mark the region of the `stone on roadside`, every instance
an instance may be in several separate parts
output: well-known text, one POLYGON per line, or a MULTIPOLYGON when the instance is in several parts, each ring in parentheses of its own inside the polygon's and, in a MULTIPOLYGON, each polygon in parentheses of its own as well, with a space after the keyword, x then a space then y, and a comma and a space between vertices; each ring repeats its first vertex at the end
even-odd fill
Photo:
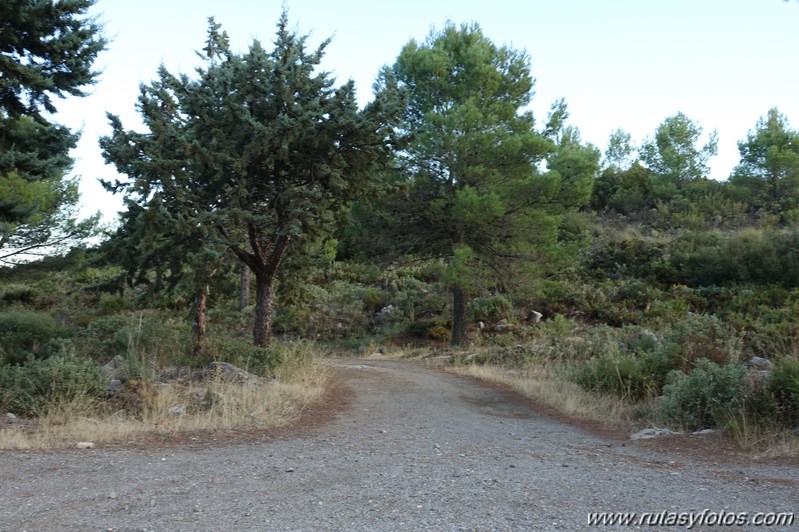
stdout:
POLYGON ((78 442, 75 447, 78 449, 93 449, 95 445, 94 444, 93 442, 81 441, 83 442, 78 442))
POLYGON ((648 439, 665 436, 669 436, 683 434, 679 432, 675 432, 665 428, 649 428, 640 431, 631 435, 629 439, 633 440, 648 439))

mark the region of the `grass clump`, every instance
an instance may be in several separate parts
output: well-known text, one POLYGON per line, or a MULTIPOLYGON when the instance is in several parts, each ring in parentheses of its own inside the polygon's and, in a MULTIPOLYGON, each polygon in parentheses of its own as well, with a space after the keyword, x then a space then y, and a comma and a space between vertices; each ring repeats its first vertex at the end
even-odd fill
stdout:
POLYGON ((101 369, 90 361, 67 355, 58 355, 42 360, 29 358, 22 364, 0 365, 0 405, 5 411, 28 417, 39 417, 48 414, 55 405, 68 403, 87 402, 101 398, 105 393, 107 377, 101 369))

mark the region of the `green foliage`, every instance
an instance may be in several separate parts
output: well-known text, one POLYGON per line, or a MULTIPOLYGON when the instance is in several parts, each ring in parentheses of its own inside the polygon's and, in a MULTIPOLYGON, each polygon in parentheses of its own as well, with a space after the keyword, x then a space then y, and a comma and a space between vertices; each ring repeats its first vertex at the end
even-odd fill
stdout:
POLYGON ((253 346, 251 341, 244 337, 212 336, 208 338, 205 352, 205 360, 195 360, 193 365, 197 365, 201 362, 204 364, 211 361, 227 362, 257 375, 269 375, 284 362, 283 352, 279 344, 264 348, 253 346))
POLYGON ((436 341, 449 341, 451 338, 450 322, 443 318, 434 318, 430 319, 418 320, 408 323, 404 331, 405 334, 412 338, 436 341))
POLYGON ((0 313, 0 360, 0 364, 19 364, 29 357, 41 355, 47 342, 52 339, 68 336, 70 332, 67 328, 59 324, 51 314, 26 310, 8 310, 0 313))
POLYGON ((56 109, 52 102, 52 96, 84 96, 83 87, 92 84, 98 72, 91 70, 94 60, 105 47, 106 42, 100 35, 101 27, 86 15, 95 0, 73 0, 68 2, 48 0, 39 2, 32 2, 25 0, 6 0, 4 4, 3 25, 11 30, 4 32, 0 38, 0 47, 4 52, 0 61, 0 70, 4 74, 0 78, 0 107, 16 115, 38 113, 39 107, 49 113, 55 113, 56 109))
POLYGON ((489 322, 496 322, 505 319, 509 321, 514 321, 515 313, 512 303, 503 295, 495 295, 486 297, 479 297, 472 300, 470 305, 471 319, 474 322, 480 321, 489 322))
POLYGON ((723 234, 704 232, 688 233, 676 241, 671 252, 670 261, 676 277, 689 286, 729 285, 735 283, 779 284, 791 288, 799 286, 799 228, 768 230, 749 227, 739 231, 723 234))
POLYGON ((167 318, 165 313, 144 312, 112 315, 96 319, 87 326, 77 332, 74 339, 76 348, 81 355, 99 365, 104 364, 116 356, 121 356, 126 362, 127 378, 152 378, 160 368, 171 364, 197 366, 202 362, 188 358, 191 350, 190 334, 188 324, 167 318))
POLYGON ((130 208, 127 229, 120 237, 135 248, 140 240, 129 236, 141 233, 149 236, 127 260, 141 258, 158 259, 176 270, 175 264, 188 263, 198 279, 205 281, 208 256, 233 256, 253 271, 256 283, 254 343, 265 348, 271 340, 272 294, 279 267, 291 248, 296 252, 313 247, 304 245, 331 234, 343 218, 352 202, 375 193, 381 184, 375 178, 390 155, 391 124, 397 111, 397 94, 390 76, 383 79, 382 87, 374 102, 360 110, 352 81, 335 88, 331 74, 318 70, 328 41, 312 52, 306 49, 307 38, 289 30, 286 13, 282 14, 272 52, 255 40, 244 55, 231 52, 227 36, 211 18, 206 45, 207 60, 193 78, 173 75, 161 66, 157 81, 142 88, 139 107, 147 133, 126 131, 118 117, 109 116, 113 134, 100 140, 106 159, 131 179, 127 182, 105 183, 108 190, 125 193, 130 208))
POLYGON ((107 378, 101 369, 89 360, 81 359, 69 354, 62 354, 42 360, 29 358, 21 365, 0 365, 0 409, 23 416, 39 416, 45 414, 51 407, 77 400, 89 398, 99 399, 105 392, 107 378))
POLYGON ((564 101, 556 102, 543 134, 535 131, 532 113, 524 110, 531 100, 533 83, 528 54, 492 43, 475 24, 458 27, 449 23, 441 32, 432 32, 425 42, 410 41, 403 49, 391 71, 408 97, 401 130, 408 135, 408 145, 398 155, 400 167, 410 184, 393 199, 389 208, 396 228, 395 239, 410 252, 443 259, 447 266, 443 280, 451 287, 453 295, 452 343, 459 344, 464 338, 467 297, 480 287, 478 281, 490 274, 501 283, 513 278, 526 266, 538 266, 557 251, 558 214, 587 202, 600 155, 593 147, 581 145, 577 130, 563 126, 568 115, 564 101), (549 172, 539 172, 539 163, 547 160, 549 172))
POLYGON ((620 397, 635 401, 654 396, 658 390, 656 376, 647 370, 647 359, 640 359, 630 354, 625 353, 612 356, 605 356, 593 359, 580 367, 574 372, 573 380, 585 389, 618 395, 620 397))
POLYGON ((2 23, 4 30, 0 35, 0 121, 0 209, 0 263, 12 264, 44 250, 62 252, 68 246, 91 234, 97 219, 77 222, 78 182, 64 177, 72 164, 68 151, 75 146, 78 137, 62 126, 50 122, 47 115, 57 112, 52 97, 84 96, 83 87, 92 84, 97 74, 91 66, 105 45, 100 26, 86 15, 89 8, 94 4, 94 0, 74 0, 69 2, 9 0, 3 6, 2 23))
POLYGON ((645 142, 641 149, 641 158, 645 165, 656 174, 655 195, 667 199, 673 196, 675 191, 696 180, 706 176, 708 169, 707 162, 709 158, 717 153, 717 137, 716 132, 711 133, 707 143, 699 148, 697 144, 702 133, 702 128, 697 125, 683 113, 669 117, 657 128, 654 138, 645 142))
POLYGON ((706 359, 699 359, 691 373, 673 372, 663 390, 664 395, 658 406, 660 414, 668 421, 688 430, 696 430, 715 427, 719 421, 744 407, 744 397, 746 386, 744 379, 746 372, 745 366, 735 364, 720 365, 706 359))
POLYGON ((799 362, 796 358, 782 357, 773 367, 768 385, 768 390, 775 401, 777 419, 783 426, 791 428, 799 428, 799 362))
POLYGON ((33 305, 42 295, 40 290, 34 286, 23 284, 9 284, 0 288, 0 304, 7 305, 17 303, 25 305, 33 305))
POLYGON ((748 203, 758 210, 774 213, 783 217, 794 217, 788 213, 799 206, 799 132, 791 130, 786 117, 774 108, 769 110, 767 116, 759 119, 754 130, 749 132, 746 139, 738 143, 741 160, 730 179, 732 187, 738 190, 748 203))

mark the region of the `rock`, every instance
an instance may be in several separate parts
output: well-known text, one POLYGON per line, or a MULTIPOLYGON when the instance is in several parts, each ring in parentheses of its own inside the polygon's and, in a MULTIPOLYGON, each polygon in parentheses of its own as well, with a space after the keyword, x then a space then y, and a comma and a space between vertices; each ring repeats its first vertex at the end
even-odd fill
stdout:
POLYGON ((114 492, 110 492, 108 496, 109 499, 117 499, 118 495, 114 492))
POLYGON ((107 374, 112 376, 116 376, 123 372, 126 366, 126 362, 124 358, 120 355, 116 355, 108 362, 103 366, 102 365, 102 370, 106 372, 107 374))
POLYGON ((106 390, 109 395, 116 395, 122 392, 123 388, 123 384, 121 380, 116 378, 109 381, 107 385, 106 390))
POLYGON ((746 376, 750 388, 761 388, 767 385, 770 379, 771 371, 773 365, 770 360, 760 357, 754 356, 743 363, 747 368, 748 372, 746 376))
POLYGON ((483 321, 479 321, 477 325, 478 329, 481 331, 483 331, 485 329, 485 325, 483 321))
POLYGON ((180 415, 184 414, 186 410, 185 406, 181 405, 177 405, 171 407, 167 409, 167 412, 172 415, 180 415))
POLYGON ((691 435, 702 435, 713 434, 717 431, 713 429, 704 429, 694 432, 692 432, 691 435))
POLYGON ((765 371, 772 370, 772 364, 770 360, 758 356, 754 356, 743 363, 747 368, 765 371))
POLYGON ((211 362, 205 372, 205 378, 210 378, 219 380, 244 384, 260 384, 266 381, 253 374, 226 362, 211 362))
POLYGON ((8 412, 6 415, 6 417, 7 421, 13 423, 17 421, 17 417, 14 413, 8 412))
POLYGON ((75 447, 78 449, 93 449, 95 445, 93 444, 95 443, 91 442, 81 441, 83 442, 78 442, 75 447))
POLYGON ((184 367, 177 368, 171 367, 173 368, 167 368, 161 372, 157 379, 158 382, 167 382, 179 380, 191 380, 192 376, 192 372, 190 368, 184 367))
POLYGON ((656 428, 648 428, 650 429, 645 429, 631 435, 630 438, 632 440, 649 439, 664 436, 669 436, 681 434, 681 433, 672 431, 664 428, 660 429, 656 428))
POLYGON ((651 331, 647 329, 643 329, 639 332, 640 336, 646 338, 656 344, 658 344, 660 340, 658 336, 654 333, 651 331))
POLYGON ((384 307, 376 314, 375 319, 379 322, 383 321, 395 311, 393 305, 389 305, 384 307))
POLYGON ((494 332, 501 333, 499 332, 504 332, 512 329, 514 327, 510 324, 509 324, 507 319, 501 319, 493 328, 494 332))
POLYGON ((192 396, 192 402, 190 406, 191 409, 208 409, 214 405, 222 401, 222 397, 218 394, 208 390, 204 392, 195 392, 192 396))
POLYGON ((543 316, 543 314, 537 311, 533 310, 530 310, 526 318, 526 321, 530 323, 539 323, 543 316))

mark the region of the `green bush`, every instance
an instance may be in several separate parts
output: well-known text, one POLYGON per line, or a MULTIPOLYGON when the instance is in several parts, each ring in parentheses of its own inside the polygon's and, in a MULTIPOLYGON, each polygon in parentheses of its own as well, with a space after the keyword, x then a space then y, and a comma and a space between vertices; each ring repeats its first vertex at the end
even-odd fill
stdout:
POLYGON ((131 320, 130 316, 117 315, 99 318, 92 321, 84 328, 76 332, 75 339, 80 348, 81 354, 91 358, 98 363, 104 363, 117 355, 126 355, 128 348, 129 327, 131 320))
POLYGON ((37 288, 32 286, 16 284, 10 284, 5 286, 0 294, 0 303, 8 305, 8 304, 19 303, 28 305, 33 304, 41 297, 41 291, 37 288))
POLYGON ((39 416, 47 413, 50 407, 83 398, 97 398, 105 395, 107 378, 102 369, 90 361, 67 355, 60 355, 41 360, 30 358, 20 365, 10 365, 0 366, 0 406, 3 412, 7 411, 23 416, 39 416))
POLYGON ((706 359, 698 359, 692 372, 687 374, 675 371, 669 375, 669 381, 663 388, 663 397, 658 406, 659 411, 665 420, 689 430, 696 430, 715 427, 720 420, 736 415, 744 406, 744 398, 748 388, 744 379, 746 372, 745 366, 735 364, 721 365, 706 359))
POLYGON ((787 427, 799 427, 799 362, 794 358, 785 357, 777 362, 772 371, 768 387, 769 391, 776 402, 777 418, 780 424, 787 427))
POLYGON ((504 295, 494 295, 496 296, 482 297, 475 298, 470 304, 471 320, 472 322, 483 321, 497 322, 503 319, 512 321, 514 317, 514 310, 510 301, 504 295))
POLYGON ((449 341, 451 334, 450 325, 448 321, 442 318, 434 318, 427 320, 419 320, 408 323, 405 329, 405 334, 414 338, 425 339, 439 341, 449 341))
POLYGON ((76 334, 76 340, 80 353, 101 364, 118 355, 127 357, 133 362, 141 363, 145 362, 150 365, 171 365, 191 351, 192 345, 189 335, 188 326, 181 321, 175 323, 167 318, 166 313, 137 313, 115 315, 96 319, 76 334))
POLYGON ((577 368, 574 372, 572 377, 575 382, 586 390, 613 394, 626 399, 639 400, 653 396, 659 391, 659 377, 652 370, 650 359, 654 359, 656 355, 651 355, 641 358, 626 353, 614 354, 616 355, 598 357, 577 368))
POLYGON ((131 305, 127 298, 119 295, 104 294, 100 296, 99 305, 104 313, 111 314, 117 313, 128 309, 131 305))
POLYGON ((69 336, 70 332, 66 327, 59 325, 55 319, 50 314, 23 310, 11 310, 0 313, 0 364, 17 364, 21 363, 30 356, 39 356, 44 345, 51 339, 69 336))
POLYGON ((195 365, 204 365, 211 361, 227 362, 257 375, 271 374, 283 361, 283 354, 279 345, 274 345, 268 348, 255 347, 251 337, 234 337, 223 335, 214 335, 207 338, 203 360, 190 360, 195 365))

